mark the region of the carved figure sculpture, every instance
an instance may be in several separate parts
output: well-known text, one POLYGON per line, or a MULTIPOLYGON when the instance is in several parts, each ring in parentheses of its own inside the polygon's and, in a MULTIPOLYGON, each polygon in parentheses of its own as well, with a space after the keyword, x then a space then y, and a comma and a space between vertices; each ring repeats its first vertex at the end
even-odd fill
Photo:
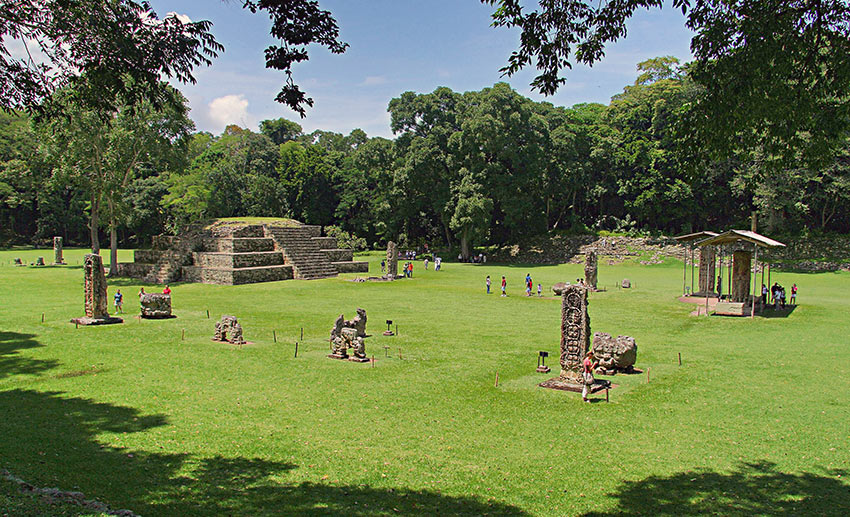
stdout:
POLYGON ((386 258, 387 268, 387 278, 393 279, 398 276, 398 264, 397 245, 392 241, 387 242, 387 254, 386 258))
POLYGON ((597 372, 602 375, 613 375, 620 372, 631 373, 634 369, 637 353, 637 348, 634 338, 627 336, 620 336, 613 338, 610 334, 598 332, 594 334, 593 341, 594 358, 599 364, 597 372))
POLYGON ((167 294, 153 293, 145 293, 140 298, 140 303, 141 317, 148 319, 172 318, 171 296, 167 294))
POLYGON ((124 322, 121 318, 111 317, 108 312, 107 286, 103 268, 102 258, 95 254, 86 254, 84 261, 84 277, 85 317, 72 319, 71 322, 84 325, 110 324, 124 322))
POLYGON ((364 309, 358 308, 356 317, 351 320, 346 321, 342 313, 336 320, 330 336, 331 352, 328 357, 336 359, 346 359, 357 362, 364 362, 368 361, 365 350, 365 339, 367 336, 365 331, 366 319, 366 313, 364 309), (348 349, 352 349, 352 356, 348 355, 348 349))
POLYGON ((591 250, 586 253, 585 276, 585 283, 588 288, 595 291, 597 288, 597 274, 598 270, 597 261, 597 256, 595 250, 591 250))
POLYGON ((62 237, 56 237, 53 238, 54 248, 54 264, 59 265, 64 265, 63 254, 63 244, 62 237))
POLYGON ((245 344, 241 326, 238 322, 235 316, 224 315, 215 325, 215 333, 213 339, 215 341, 226 342, 234 344, 245 344), (228 333, 230 337, 228 339, 228 333))

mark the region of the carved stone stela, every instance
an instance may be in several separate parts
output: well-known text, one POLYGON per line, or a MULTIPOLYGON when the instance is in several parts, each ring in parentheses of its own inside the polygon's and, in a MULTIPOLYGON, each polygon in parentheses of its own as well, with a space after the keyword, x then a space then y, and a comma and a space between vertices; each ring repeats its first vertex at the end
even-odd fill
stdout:
POLYGON ((84 261, 84 277, 85 317, 72 319, 70 322, 85 325, 93 325, 122 323, 123 319, 110 316, 108 312, 107 287, 106 279, 104 274, 102 258, 95 254, 86 254, 84 261))
POLYGON ((366 327, 367 318, 365 309, 358 308, 356 317, 351 320, 345 320, 342 314, 338 317, 330 333, 331 354, 327 355, 330 358, 343 360, 347 359, 354 362, 366 362, 370 360, 366 357, 365 347, 366 327), (350 348, 352 351, 352 355, 347 354, 350 348))

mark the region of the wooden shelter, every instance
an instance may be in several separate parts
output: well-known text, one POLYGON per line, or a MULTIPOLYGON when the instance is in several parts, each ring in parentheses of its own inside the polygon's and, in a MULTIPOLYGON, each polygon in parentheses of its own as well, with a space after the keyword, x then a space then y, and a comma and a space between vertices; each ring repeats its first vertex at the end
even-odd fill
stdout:
POLYGON ((730 230, 721 234, 701 240, 695 244, 701 248, 716 247, 720 249, 720 273, 718 277, 718 293, 720 298, 715 310, 715 314, 744 316, 748 314, 753 317, 761 295, 757 292, 758 258, 759 248, 772 249, 786 246, 784 244, 754 232, 745 230, 730 230), (727 268, 728 280, 725 284, 728 290, 728 296, 723 296, 723 255, 731 256, 731 266, 727 268), (751 274, 755 276, 751 283, 751 274))
POLYGON ((703 231, 674 237, 678 242, 689 247, 691 268, 691 274, 690 291, 687 287, 688 260, 684 260, 683 281, 683 295, 693 295, 708 296, 713 295, 714 291, 715 257, 715 246, 700 247, 699 271, 698 276, 698 292, 694 292, 694 286, 695 280, 694 276, 695 262, 694 258, 696 243, 709 238, 718 236, 717 233, 709 231, 703 231))

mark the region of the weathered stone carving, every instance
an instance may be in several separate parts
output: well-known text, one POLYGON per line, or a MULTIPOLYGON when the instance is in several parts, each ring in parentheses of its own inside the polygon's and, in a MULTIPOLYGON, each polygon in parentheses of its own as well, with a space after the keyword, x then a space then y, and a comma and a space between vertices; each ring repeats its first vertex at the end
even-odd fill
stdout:
POLYGON ((53 238, 54 248, 54 265, 64 265, 65 263, 63 259, 63 242, 62 237, 56 237, 53 238))
POLYGON ((140 296, 141 317, 148 319, 155 319, 172 318, 171 296, 167 294, 153 293, 147 293, 140 296))
POLYGON ((42 257, 38 257, 35 263, 36 266, 45 266, 44 258, 42 257))
POLYGON ((337 318, 330 334, 331 352, 328 357, 336 359, 346 359, 357 362, 364 362, 368 361, 365 350, 365 339, 367 335, 365 331, 366 321, 366 312, 363 308, 358 308, 356 317, 351 320, 345 320, 342 314, 337 318), (352 349, 352 356, 348 355, 348 348, 352 349))
POLYGON ((122 318, 111 317, 108 312, 107 286, 103 268, 102 258, 95 254, 86 254, 84 262, 85 317, 72 319, 71 322, 84 325, 110 324, 123 322, 122 318))
POLYGON ((633 372, 637 354, 637 347, 634 339, 628 336, 620 336, 613 338, 610 334, 606 333, 596 332, 593 338, 593 346, 594 358, 599 364, 596 371, 602 375, 613 375, 620 372, 629 373, 633 372))
POLYGON ((397 247, 395 242, 389 241, 387 244, 387 253, 386 257, 387 269, 386 277, 393 279, 398 276, 398 260, 397 247))
POLYGON ((233 344, 245 344, 241 325, 238 322, 235 316, 224 315, 215 325, 215 333, 213 339, 214 341, 227 342, 233 344))
POLYGON ((621 286, 623 288, 631 288, 631 283, 629 279, 623 279, 621 286))
POLYGON ((593 290, 597 290, 597 274, 598 270, 597 261, 597 256, 595 250, 591 250, 586 253, 586 261, 584 270, 585 272, 585 283, 586 287, 593 290))

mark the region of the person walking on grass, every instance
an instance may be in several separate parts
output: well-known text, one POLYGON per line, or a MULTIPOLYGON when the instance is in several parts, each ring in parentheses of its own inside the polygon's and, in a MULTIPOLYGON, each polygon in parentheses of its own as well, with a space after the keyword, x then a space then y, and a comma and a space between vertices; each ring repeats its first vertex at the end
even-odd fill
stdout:
POLYGON ((114 296, 115 314, 123 313, 123 296, 119 288, 114 296))
POLYGON ((491 284, 491 280, 489 275, 487 275, 485 283, 486 285, 486 294, 490 295, 491 284))
POLYGON ((591 392, 593 384, 595 380, 593 374, 594 369, 598 366, 598 362, 594 362, 594 355, 592 350, 589 350, 586 355, 583 361, 583 373, 582 378, 583 382, 582 397, 584 402, 589 402, 588 396, 591 392))
POLYGON ((501 295, 502 297, 506 297, 506 280, 505 276, 502 276, 501 285, 501 295))

